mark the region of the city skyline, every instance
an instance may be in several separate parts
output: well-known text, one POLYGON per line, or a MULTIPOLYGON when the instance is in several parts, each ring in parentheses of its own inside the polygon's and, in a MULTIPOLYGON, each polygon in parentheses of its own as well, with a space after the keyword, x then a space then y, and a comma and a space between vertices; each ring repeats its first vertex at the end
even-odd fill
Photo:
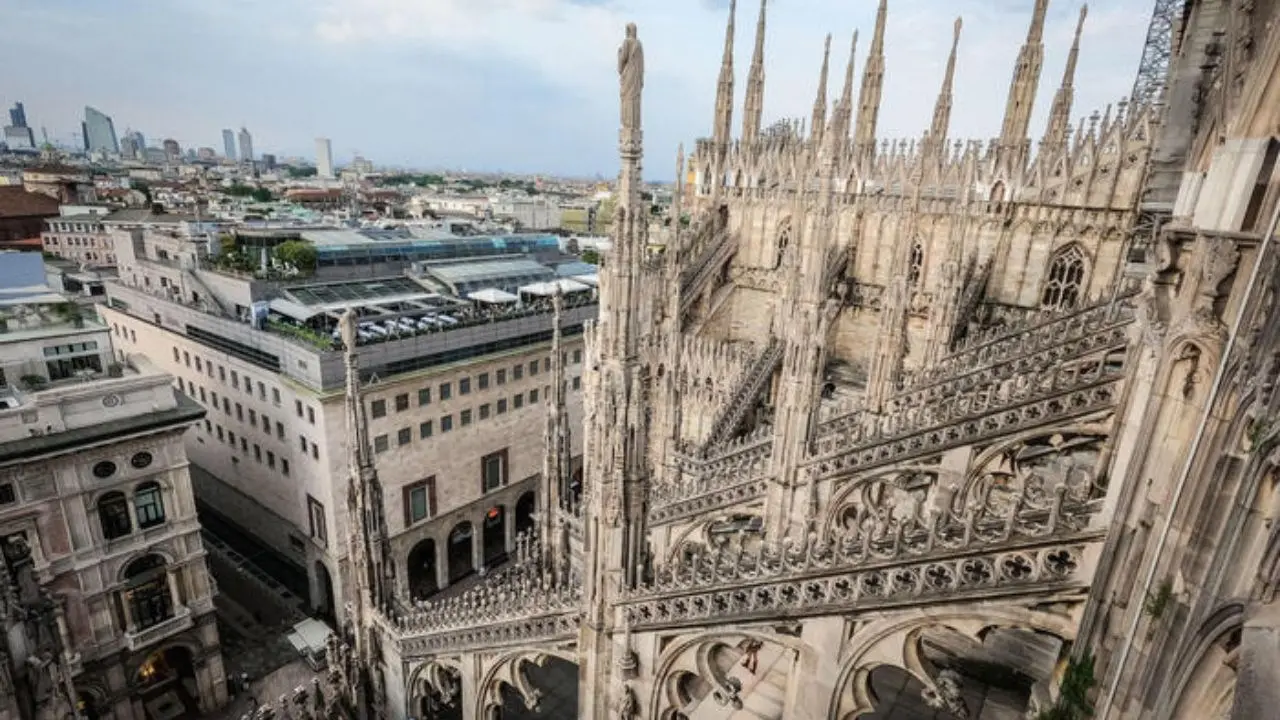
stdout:
MULTIPOLYGON (((146 127, 152 136, 177 138, 184 146, 217 146, 222 127, 250 127, 261 152, 314 158, 316 137, 333 138, 334 163, 345 164, 357 153, 383 166, 443 167, 588 176, 613 174, 616 124, 614 34, 629 20, 636 21, 647 43, 649 71, 645 111, 649 177, 670 176, 661 159, 711 131, 713 73, 721 53, 728 0, 638 2, 634 0, 516 0, 481 25, 473 19, 483 8, 453 0, 422 5, 404 0, 332 0, 314 5, 290 2, 252 10, 261 20, 246 37, 231 21, 249 6, 240 0, 215 6, 182 0, 141 16, 140 11, 87 8, 62 0, 43 3, 19 0, 0 34, 0 58, 16 62, 54 35, 80 37, 69 51, 14 78, 0 102, 25 102, 30 124, 61 140, 75 128, 75 115, 87 104, 104 110, 121 127, 146 127), (69 69, 99 52, 118 54, 137 70, 137 83, 103 86, 69 69), (145 49, 123 42, 140 23, 156 30, 145 49), (209 46, 223 48, 222 63, 206 63, 209 46), (189 43, 193 31, 205 41, 189 43)), ((965 18, 956 79, 953 136, 983 139, 997 135, 1008 83, 1033 5, 1032 0, 979 1, 897 0, 889 3, 882 137, 917 138, 928 125, 957 14, 965 18)), ((877 3, 873 1, 777 0, 770 5, 766 49, 765 121, 808 116, 816 89, 824 35, 832 32, 832 68, 844 68, 852 30, 861 31, 855 72, 861 76, 877 3)), ((1074 121, 1129 94, 1151 8, 1147 0, 1123 0, 1091 9, 1083 34, 1074 121)), ((1051 2, 1045 36, 1045 62, 1031 133, 1038 138, 1064 64, 1081 3, 1051 2)), ((737 6, 735 134, 739 132, 743 92, 751 55, 758 2, 744 1, 737 6)))

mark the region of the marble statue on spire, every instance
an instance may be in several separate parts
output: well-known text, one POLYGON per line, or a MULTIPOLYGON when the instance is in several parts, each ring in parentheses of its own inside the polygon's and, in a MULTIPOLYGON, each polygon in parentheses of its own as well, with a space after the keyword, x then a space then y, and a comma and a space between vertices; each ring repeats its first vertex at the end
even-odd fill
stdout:
POLYGON ((641 98, 643 86, 644 65, 643 48, 637 37, 637 29, 635 23, 628 23, 626 30, 626 37, 618 53, 618 71, 620 76, 621 98, 621 125, 624 130, 639 130, 641 125, 641 98))

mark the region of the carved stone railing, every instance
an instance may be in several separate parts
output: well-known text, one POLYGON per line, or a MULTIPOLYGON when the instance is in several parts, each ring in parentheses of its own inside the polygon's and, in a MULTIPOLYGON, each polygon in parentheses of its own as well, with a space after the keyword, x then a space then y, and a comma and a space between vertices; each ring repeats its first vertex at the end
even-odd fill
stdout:
MULTIPOLYGON (((932 390, 906 394, 887 416, 873 416, 859 410, 821 422, 811 454, 801 472, 819 480, 940 452, 950 448, 1000 437, 1051 422, 1059 422, 1112 408, 1119 398, 1119 385, 1126 373, 1122 356, 1117 356, 1127 345, 1125 321, 1105 327, 1091 326, 1098 334, 1081 336, 1037 353, 994 366, 948 388, 945 395, 932 390)), ((649 522, 662 523, 749 502, 764 495, 772 450, 771 437, 767 427, 735 444, 712 449, 706 458, 684 455, 676 459, 681 479, 669 486, 654 487, 649 522)))
POLYGON ((581 610, 582 588, 578 578, 542 570, 535 559, 538 555, 536 540, 527 544, 522 540, 516 563, 485 578, 480 585, 441 601, 418 601, 412 608, 399 612, 392 622, 404 658, 484 648, 491 648, 570 639, 576 635, 581 610))
POLYGON ((800 543, 785 541, 779 547, 762 544, 749 553, 739 536, 707 553, 677 560, 658 571, 653 582, 624 594, 622 603, 626 620, 633 627, 646 629, 708 623, 734 623, 783 614, 789 617, 823 614, 856 606, 860 609, 982 597, 995 593, 1030 592, 1083 587, 1090 580, 1081 573, 1089 543, 1101 541, 1106 531, 1088 526, 1101 501, 1074 497, 1065 485, 1056 489, 1048 506, 1029 507, 1027 494, 1002 518, 981 507, 970 507, 963 517, 936 514, 927 519, 895 520, 888 514, 840 536, 822 540, 814 533, 800 543))
POLYGON ((681 471, 675 483, 654 486, 649 497, 649 522, 662 523, 697 514, 706 510, 746 501, 762 494, 772 451, 772 427, 762 426, 754 432, 725 445, 709 449, 705 456, 694 453, 677 454, 676 467, 681 471))
POLYGON ((170 636, 184 631, 192 627, 194 623, 193 615, 189 608, 179 606, 176 610, 174 616, 146 628, 132 630, 125 633, 125 644, 129 649, 134 651, 144 648, 170 636))
POLYGON ((902 385, 905 391, 911 391, 980 370, 995 363, 1030 354, 1043 349, 1069 342, 1105 328, 1132 322, 1134 310, 1126 301, 1130 295, 1124 295, 1116 301, 1107 300, 1091 306, 1062 313, 1038 313, 1022 323, 996 328, 980 335, 968 337, 961 348, 947 355, 928 368, 908 373, 902 385))
POLYGON ((873 468, 943 451, 952 448, 1000 437, 1053 422, 1059 422, 1114 407, 1119 397, 1119 383, 1124 377, 1124 367, 1097 363, 1091 367, 1077 371, 1068 370, 1031 381, 1007 397, 1000 397, 996 389, 986 388, 953 399, 918 416, 915 421, 886 418, 881 425, 870 428, 846 418, 836 421, 848 424, 848 433, 830 433, 816 444, 816 457, 808 461, 805 471, 810 477, 824 478, 873 468))
POLYGON ((707 248, 703 251, 689 268, 680 274, 680 312, 682 316, 686 313, 714 275, 722 269, 724 264, 737 248, 737 243, 725 227, 719 227, 707 248))
POLYGON ((768 344, 764 347, 741 379, 739 386, 728 405, 714 423, 707 443, 708 447, 719 445, 731 439, 739 430, 748 414, 782 362, 784 345, 776 336, 770 338, 768 344))

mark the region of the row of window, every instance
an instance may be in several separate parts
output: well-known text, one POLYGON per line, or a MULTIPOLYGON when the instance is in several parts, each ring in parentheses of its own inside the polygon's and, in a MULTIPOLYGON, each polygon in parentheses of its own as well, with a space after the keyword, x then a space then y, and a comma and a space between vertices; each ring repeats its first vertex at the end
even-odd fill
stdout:
MULTIPOLYGON (((550 357, 514 365, 510 370, 510 377, 513 382, 523 379, 527 368, 529 376, 537 376, 540 367, 545 370, 550 371, 550 357)), ((370 413, 373 419, 385 417, 388 413, 388 400, 384 398, 371 401, 370 413)), ((453 398, 454 383, 450 381, 441 383, 436 387, 438 400, 443 402, 453 398)), ((402 393, 391 398, 395 412, 407 411, 410 407, 410 394, 402 393)), ((481 372, 474 377, 476 391, 485 391, 491 387, 491 372, 481 372)), ((473 390, 472 377, 465 377, 457 380, 457 392, 459 396, 470 395, 473 390)), ((417 390, 417 407, 429 405, 432 401, 432 387, 417 390)), ((492 372, 493 384, 497 386, 505 385, 508 380, 508 371, 506 367, 492 372)), ((576 364, 581 363, 582 349, 575 349, 572 353, 572 362, 576 364)), ((567 363, 570 356, 567 351, 562 357, 567 363)), ((575 390, 580 381, 575 377, 575 390)))
MULTIPOLYGON (((206 433, 212 432, 220 442, 226 442, 234 450, 238 449, 241 454, 248 456, 252 447, 252 457, 260 464, 264 464, 272 470, 278 469, 283 476, 290 477, 291 469, 289 460, 282 456, 277 459, 275 452, 269 449, 265 450, 257 443, 251 443, 243 434, 238 437, 234 431, 212 423, 206 419, 205 424, 206 433)), ((311 444, 313 454, 318 454, 315 444, 311 444)), ((233 457, 233 462, 239 462, 239 457, 233 457)))
MULTIPOLYGON (((483 403, 475 409, 470 408, 461 410, 457 416, 457 426, 467 427, 477 420, 486 420, 493 416, 506 414, 509 409, 516 410, 524 408, 526 393, 520 393, 509 398, 501 398, 493 403, 483 403)), ((428 439, 436 433, 437 424, 432 419, 418 424, 418 439, 428 439)), ((441 416, 438 420, 438 429, 441 434, 451 432, 455 426, 455 416, 451 413, 441 416)), ((390 435, 384 433, 374 437, 374 453, 382 453, 390 450, 390 435)), ((412 427, 402 427, 395 433, 397 446, 409 445, 413 439, 412 427)), ((535 388, 527 392, 528 404, 537 404, 541 392, 550 393, 550 385, 541 389, 535 388)), ((579 390, 581 382, 580 376, 572 379, 572 389, 579 390)))
MULTIPOLYGON (((403 500, 405 524, 406 528, 418 522, 435 516, 439 510, 436 497, 436 477, 432 476, 403 488, 403 500)), ((481 458, 480 467, 481 493, 486 494, 506 486, 509 478, 509 450, 505 448, 481 458)))
MULTIPOLYGON (((69 237, 65 238, 67 246, 98 247, 98 238, 88 237, 69 237)), ((55 246, 59 244, 59 237, 47 234, 44 238, 46 245, 55 246)), ((106 238, 102 238, 102 247, 111 247, 111 243, 106 238)))
POLYGON ((165 513, 160 484, 150 481, 140 484, 134 491, 132 501, 121 491, 113 491, 104 494, 98 501, 98 513, 104 539, 110 540, 126 536, 133 532, 135 523, 138 529, 147 529, 165 523, 165 513))

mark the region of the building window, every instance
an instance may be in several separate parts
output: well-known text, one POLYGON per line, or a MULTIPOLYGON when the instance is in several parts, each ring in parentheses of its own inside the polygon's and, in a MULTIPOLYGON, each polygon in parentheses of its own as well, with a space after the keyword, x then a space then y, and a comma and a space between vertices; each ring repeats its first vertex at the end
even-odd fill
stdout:
POLYGON ((303 416, 303 406, 300 400, 295 400, 295 406, 297 417, 302 418, 303 416))
POLYGON ((549 357, 543 360, 543 369, 549 372, 551 365, 551 361, 549 357))
POLYGON ((259 399, 264 400, 266 399, 266 391, 265 384, 259 380, 257 384, 258 389, 259 399))
POLYGON ((93 475, 100 479, 104 479, 113 475, 116 471, 117 467, 114 462, 105 460, 97 463, 93 466, 92 471, 93 475))
POLYGON ((138 487, 134 494, 134 501, 135 511, 139 528, 144 529, 156 526, 164 523, 165 517, 163 502, 160 485, 155 481, 144 483, 138 487))
POLYGON ((512 401, 513 409, 519 409, 523 407, 524 399, 524 394, 519 394, 512 397, 512 401))
POLYGON ((573 363, 577 364, 581 363, 582 357, 582 353, 581 349, 575 349, 572 356, 573 358, 573 363))
POLYGON ((406 527, 434 515, 436 502, 435 497, 435 477, 430 477, 424 480, 405 487, 404 492, 405 519, 406 527))
POLYGON ((253 446, 253 450, 256 462, 262 463, 262 454, 260 444, 259 446, 256 442, 253 446))
POLYGON ((539 369, 539 363, 537 360, 529 361, 529 374, 532 376, 537 374, 539 369))
POLYGON ((489 377, 488 373, 482 373, 477 376, 477 386, 479 390, 486 390, 489 386, 489 377))
POLYGON ((407 427, 400 429, 397 434, 397 440, 399 446, 410 444, 412 435, 411 428, 407 427))
POLYGON ((1084 285, 1085 275, 1085 257, 1077 244, 1071 244, 1058 251, 1052 259, 1042 294, 1042 307, 1050 309, 1068 309, 1074 307, 1079 300, 1084 285))
POLYGON ((382 399, 374 400, 371 404, 371 414, 374 419, 381 418, 386 415, 386 402, 382 399))
POLYGON ((431 392, 430 388, 423 388, 418 391, 418 406, 424 406, 430 404, 431 400, 431 392))
POLYGON ((223 429, 221 425, 215 425, 217 437, 220 442, 224 440, 224 433, 223 429))
POLYGON ((460 416, 460 422, 461 426, 465 427, 470 425, 472 421, 472 412, 469 408, 461 411, 460 416))
POLYGON ((236 437, 234 432, 228 429, 228 440, 229 444, 233 446, 233 450, 236 443, 236 437))
POLYGON ((15 487, 13 483, 0 484, 0 506, 12 504, 17 501, 15 487))
POLYGON ((237 371, 233 370, 231 372, 231 385, 234 387, 239 387, 239 376, 237 371))
POLYGON ((327 544, 327 527, 324 506, 308 494, 308 505, 310 525, 310 536, 323 544, 327 544))
POLYGON ((267 459, 267 464, 270 470, 275 468, 275 456, 272 451, 268 450, 266 453, 267 459))
POLYGON ((180 362, 180 350, 175 345, 172 350, 174 361, 176 363, 180 362))
POLYGON ((458 381, 458 386, 460 395, 468 395, 471 391, 471 382, 470 378, 463 378, 458 381))
POLYGON ((529 391, 529 403, 532 404, 537 403, 539 398, 539 389, 535 388, 529 391))
POLYGON ((500 415, 506 413, 508 405, 508 401, 504 398, 497 400, 496 407, 496 413, 500 415))
POLYGON ((507 449, 482 457, 481 467, 482 475, 482 492, 489 492, 505 486, 507 482, 507 449))
POLYGON ((101 497, 98 504, 98 512, 104 538, 108 540, 125 536, 132 532, 132 524, 129 513, 127 499, 122 492, 109 492, 101 497))
POLYGON ((243 422, 244 417, 243 412, 243 406, 239 403, 235 403, 235 408, 237 420, 243 422))
POLYGON ((279 389, 273 387, 271 391, 273 403, 278 407, 281 403, 281 397, 279 389))
POLYGON ((197 356, 194 360, 195 360, 195 367, 198 372, 203 372, 203 366, 201 358, 197 356))
POLYGON ((488 419, 490 415, 491 406, 486 402, 479 407, 479 419, 482 420, 488 419))
POLYGON ((173 603, 164 559, 158 555, 151 554, 134 561, 125 569, 126 589, 124 595, 129 607, 135 630, 148 628, 170 619, 173 615, 173 603))
POLYGON ((308 449, 308 442, 305 436, 300 435, 299 437, 301 450, 305 454, 308 449))
POLYGON ((262 420, 263 430, 267 435, 271 435, 271 422, 269 417, 264 414, 261 417, 262 420))
POLYGON ((433 434, 433 422, 429 420, 420 423, 419 428, 420 438, 430 438, 433 434))
POLYGON ((512 379, 517 381, 523 378, 524 365, 517 365, 513 368, 512 379))
POLYGON ((386 452, 389 448, 389 440, 387 435, 384 434, 374 437, 374 452, 379 453, 386 452))
POLYGON ((450 383, 442 383, 439 387, 439 397, 442 402, 451 398, 451 387, 450 383))
POLYGON ((315 425, 315 412, 313 407, 309 406, 308 405, 307 410, 308 422, 309 420, 310 424, 315 425))
POLYGON ((277 438, 280 440, 284 440, 285 436, 285 431, 282 422, 276 421, 275 425, 277 438))
POLYGON ((242 435, 240 438, 240 445, 242 453, 248 453, 248 446, 247 439, 242 435))
POLYGON ((496 384, 501 385, 505 384, 506 380, 506 369, 500 369, 495 372, 495 376, 496 384))
POLYGON ((184 363, 189 369, 191 365, 191 360, 189 352, 183 351, 182 355, 184 363))
POLYGON ((318 460, 318 445, 312 442, 311 448, 311 452, 313 459, 318 460))
POLYGON ((572 380, 572 389, 576 391, 576 390, 580 390, 581 386, 581 376, 575 376, 572 380))
POLYGON ((285 458, 281 458, 281 471, 284 476, 290 476, 290 465, 288 459, 285 458))
POLYGON ((250 425, 256 426, 258 421, 256 411, 251 408, 248 411, 249 421, 250 425))
POLYGON ((451 431, 453 426, 453 420, 452 415, 447 415, 440 418, 440 428, 442 433, 446 433, 451 431))
POLYGON ((409 398, 408 394, 400 394, 395 397, 395 408, 398 413, 406 410, 409 408, 409 398))

